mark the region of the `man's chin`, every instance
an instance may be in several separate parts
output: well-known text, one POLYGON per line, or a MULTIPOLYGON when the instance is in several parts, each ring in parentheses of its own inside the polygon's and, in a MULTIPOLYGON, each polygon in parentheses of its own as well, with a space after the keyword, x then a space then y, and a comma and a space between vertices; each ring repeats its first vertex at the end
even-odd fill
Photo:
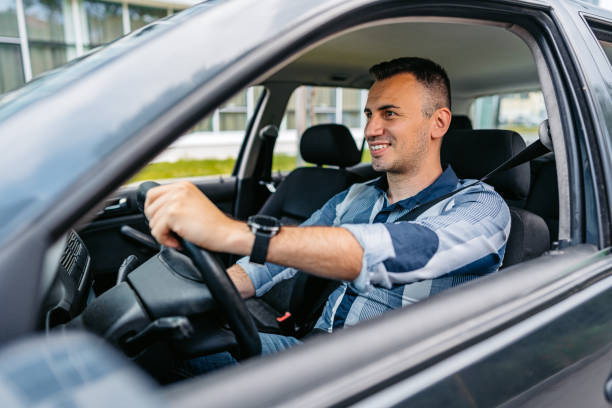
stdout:
POLYGON ((372 169, 378 172, 385 172, 387 171, 387 167, 382 163, 374 161, 372 161, 372 169))

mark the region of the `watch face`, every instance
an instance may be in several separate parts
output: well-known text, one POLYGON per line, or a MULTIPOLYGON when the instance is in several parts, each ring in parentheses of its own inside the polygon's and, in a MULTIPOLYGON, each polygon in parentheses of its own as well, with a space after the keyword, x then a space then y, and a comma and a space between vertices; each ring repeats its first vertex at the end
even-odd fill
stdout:
POLYGON ((257 215, 249 217, 248 221, 248 225, 253 229, 264 231, 268 231, 275 232, 280 228, 280 222, 276 218, 268 216, 262 215, 257 215))

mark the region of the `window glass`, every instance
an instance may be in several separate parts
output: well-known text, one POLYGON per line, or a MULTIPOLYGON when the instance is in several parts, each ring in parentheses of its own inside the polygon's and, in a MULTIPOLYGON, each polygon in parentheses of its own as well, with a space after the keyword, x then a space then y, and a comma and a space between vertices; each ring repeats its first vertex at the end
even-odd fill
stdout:
POLYGON ((588 22, 590 27, 600 44, 611 65, 612 63, 612 27, 608 24, 598 21, 593 21, 589 20, 588 22))
POLYGON ((361 128, 362 126, 363 109, 365 105, 365 100, 361 100, 365 91, 353 89, 344 89, 342 92, 342 123, 349 128, 361 128))
POLYGON ((247 91, 242 91, 222 105, 219 110, 219 120, 220 130, 225 131, 237 131, 244 130, 246 126, 247 112, 247 91))
POLYGON ((600 45, 601 45, 609 61, 611 65, 612 63, 612 42, 602 41, 600 41, 600 45))
MULTIPOLYGON (((273 162, 273 171, 287 171, 299 166, 305 165, 299 156, 299 138, 305 129, 318 124, 333 123, 345 124, 351 131, 359 149, 363 138, 363 127, 365 123, 362 117, 368 90, 345 88, 303 86, 296 89, 290 97, 281 126, 279 138, 276 144, 273 162)), ((365 161, 370 161, 367 152, 364 156, 365 161)))
POLYGON ((263 87, 257 85, 239 93, 227 101, 217 110, 200 121, 150 163, 143 170, 130 180, 130 182, 176 178, 211 176, 227 175, 231 174, 242 143, 245 135, 247 116, 247 112, 253 112, 258 99, 263 91, 263 87))
POLYGON ((150 23, 167 15, 167 10, 158 8, 141 6, 131 5, 129 7, 130 26, 131 30, 135 30, 144 26, 150 23))
POLYGON ((478 98, 472 104, 470 110, 470 118, 475 129, 483 129, 492 128, 513 130, 520 134, 527 144, 528 144, 538 139, 538 126, 547 116, 542 93, 538 91, 494 95, 478 98))
POLYGON ((0 44, 0 93, 2 93, 15 89, 24 83, 24 78, 20 46, 15 44, 0 44))
POLYGON ((15 0, 0 0, 0 36, 17 37, 19 36, 18 31, 15 0))
POLYGON ((111 3, 99 1, 87 0, 82 3, 84 14, 84 26, 87 28, 84 28, 84 43, 91 45, 93 47, 109 42, 123 35, 122 6, 118 3, 111 3))
POLYGON ((62 44, 52 44, 40 42, 30 42, 29 46, 31 59, 32 75, 36 76, 46 71, 65 64, 70 58, 74 57, 75 52, 74 47, 69 47, 62 44))
POLYGON ((71 3, 67 0, 24 0, 24 11, 30 51, 30 58, 32 66, 32 74, 35 76, 47 70, 54 68, 63 64, 68 60, 76 56, 74 46, 74 31, 71 16, 71 3))

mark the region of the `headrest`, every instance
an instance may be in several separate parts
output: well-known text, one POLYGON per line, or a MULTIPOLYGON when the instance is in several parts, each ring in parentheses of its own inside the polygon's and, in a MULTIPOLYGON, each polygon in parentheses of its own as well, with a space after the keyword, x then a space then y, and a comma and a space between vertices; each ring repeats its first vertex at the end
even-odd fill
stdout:
MULTIPOLYGON (((494 130, 450 130, 443 138, 441 150, 441 159, 443 166, 450 164, 459 178, 478 179, 482 177, 516 154, 523 150, 526 146, 524 141, 520 135, 513 131, 492 129, 494 130)), ((501 172, 485 181, 494 187, 499 194, 506 199, 521 200, 527 197, 530 185, 530 166, 528 162, 501 172)))
POLYGON ((358 164, 361 160, 361 154, 355 143, 352 135, 346 126, 337 124, 323 124, 313 126, 307 129, 302 136, 300 143, 300 152, 303 159, 307 162, 319 165, 332 165, 342 167, 346 167, 358 164))
POLYGON ((472 129, 472 123, 469 117, 465 115, 453 115, 451 119, 451 122, 448 130, 467 129, 472 129))

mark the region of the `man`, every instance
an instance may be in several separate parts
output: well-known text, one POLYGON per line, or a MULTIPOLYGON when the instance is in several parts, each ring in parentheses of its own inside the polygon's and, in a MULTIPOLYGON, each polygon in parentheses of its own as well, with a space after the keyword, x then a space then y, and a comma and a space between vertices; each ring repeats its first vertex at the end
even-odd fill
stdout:
MULTIPOLYGON (((461 282, 496 271, 501 264, 510 227, 510 213, 502 198, 488 185, 481 183, 461 191, 431 207, 412 221, 394 222, 416 207, 464 187, 470 180, 459 180, 450 167, 443 171, 440 161, 441 141, 451 122, 449 80, 444 70, 432 61, 416 58, 400 58, 373 66, 370 71, 376 81, 370 89, 364 113, 367 118, 365 134, 372 156, 374 170, 386 172, 386 176, 372 182, 357 184, 334 197, 299 227, 284 226, 270 240, 265 258, 269 263, 262 265, 252 264, 246 256, 227 271, 243 297, 263 294, 276 283, 294 275, 297 270, 344 282, 330 295, 315 328, 329 332, 380 315, 386 311, 408 305, 461 282)), ((179 246, 172 232, 208 250, 250 255, 256 239, 246 223, 228 218, 192 184, 180 183, 155 188, 148 193, 145 210, 154 236, 160 243, 173 247, 179 246)), ((290 337, 261 334, 264 355, 300 342, 290 337)))

